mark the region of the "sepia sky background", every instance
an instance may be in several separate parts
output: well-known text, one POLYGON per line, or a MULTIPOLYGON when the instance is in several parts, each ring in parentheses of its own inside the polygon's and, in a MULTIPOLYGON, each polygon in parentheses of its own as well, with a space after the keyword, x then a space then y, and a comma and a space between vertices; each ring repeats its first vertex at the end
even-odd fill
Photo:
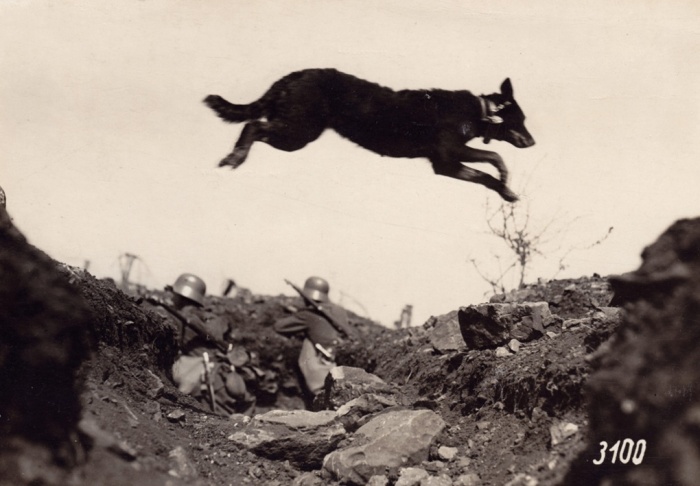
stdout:
POLYGON ((553 220, 552 240, 528 273, 528 279, 622 273, 638 267, 640 252, 676 219, 700 215, 700 5, 695 0, 558 2, 554 1, 237 1, 75 1, 5 0, 0 5, 0 184, 7 194, 10 215, 29 241, 60 261, 81 267, 87 259, 94 276, 119 278, 119 255, 128 252, 138 255, 131 278, 150 287, 163 287, 185 270, 204 277, 211 293, 218 294, 226 277, 259 294, 294 293, 284 282, 285 277, 300 284, 313 273, 330 279, 332 300, 390 326, 406 303, 414 306, 414 325, 462 306, 483 301, 489 288, 469 261, 475 258, 483 272, 494 275, 508 254, 499 240, 488 234, 485 218, 486 204, 495 209, 501 199, 483 187, 434 175, 427 160, 381 158, 330 132, 300 151, 287 153, 256 143, 246 163, 235 171, 215 167, 230 150, 243 125, 225 124, 200 102, 208 94, 218 94, 235 103, 253 102, 281 75, 309 67, 332 67, 393 88, 467 89, 477 94, 493 93, 508 76, 537 145, 523 150, 494 140, 487 148, 500 152, 510 169, 512 189, 524 195, 520 208, 529 208, 533 232, 553 220), (605 243, 586 249, 613 225, 614 230, 605 243), (568 251, 566 270, 557 274, 559 258, 568 251))

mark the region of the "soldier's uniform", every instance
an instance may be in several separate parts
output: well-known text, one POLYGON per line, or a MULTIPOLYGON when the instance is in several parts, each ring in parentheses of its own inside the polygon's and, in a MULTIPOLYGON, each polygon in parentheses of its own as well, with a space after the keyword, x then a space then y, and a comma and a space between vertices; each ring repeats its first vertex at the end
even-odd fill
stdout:
MULTIPOLYGON (((275 330, 282 334, 291 334, 299 332, 303 332, 305 336, 299 358, 298 363, 305 380, 308 390, 315 395, 323 388, 326 376, 335 365, 335 351, 342 337, 341 333, 335 327, 327 318, 313 308, 307 308, 301 310, 293 315, 278 320, 274 326, 275 330)), ((330 315, 338 326, 348 335, 352 335, 352 331, 349 325, 346 311, 338 305, 331 303, 328 299, 328 293, 329 287, 326 281, 318 277, 310 277, 305 283, 304 292, 312 299, 318 303, 322 310, 330 315)))
POLYGON ((211 401, 206 378, 208 372, 217 405, 231 411, 241 412, 249 410, 254 406, 255 397, 249 393, 244 379, 236 370, 236 366, 225 352, 221 351, 217 346, 224 342, 230 330, 230 324, 223 316, 217 316, 210 319, 203 318, 198 310, 203 303, 206 286, 202 280, 192 274, 182 274, 172 287, 173 301, 161 299, 151 301, 155 306, 153 310, 170 320, 174 325, 180 352, 172 367, 173 380, 182 393, 188 394, 211 401), (183 319, 206 331, 210 336, 204 336, 181 321, 183 319), (209 369, 205 368, 204 352, 209 358, 209 369))

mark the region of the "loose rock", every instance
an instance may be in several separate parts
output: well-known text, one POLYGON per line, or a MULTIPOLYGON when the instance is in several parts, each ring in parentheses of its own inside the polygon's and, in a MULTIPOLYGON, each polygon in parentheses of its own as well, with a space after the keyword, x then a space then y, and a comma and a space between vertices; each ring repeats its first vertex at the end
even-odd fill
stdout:
POLYGON ((386 395, 392 395, 396 393, 394 389, 377 376, 367 372, 360 368, 344 366, 337 366, 332 369, 327 376, 323 392, 318 395, 314 401, 314 408, 317 410, 336 410, 346 403, 365 394, 386 395))
POLYGON ((550 428, 551 443, 553 447, 554 446, 560 444, 568 438, 574 435, 578 432, 579 428, 576 424, 564 422, 553 424, 550 428))
POLYGON ((505 344, 512 338, 524 342, 534 339, 543 335, 544 329, 554 319, 550 312, 546 302, 538 302, 536 303, 510 304, 500 304, 494 303, 474 305, 460 308, 458 315, 458 320, 464 341, 470 349, 480 349, 493 348, 505 344))
POLYGON ((453 483, 454 486, 481 486, 482 482, 479 476, 475 473, 466 473, 468 474, 463 474, 459 476, 453 483))
POLYGON ((461 332, 457 315, 459 311, 454 311, 445 315, 437 317, 434 327, 430 332, 429 338, 430 342, 436 350, 443 353, 457 351, 461 351, 467 348, 461 332))
POLYGON ((228 439, 256 454, 267 458, 287 460, 292 464, 304 469, 313 469, 321 466, 324 456, 335 449, 339 442, 347 435, 342 423, 336 422, 336 414, 332 411, 315 412, 303 410, 286 411, 276 410, 258 416, 242 429, 230 435, 228 439))
POLYGON ((396 471, 400 468, 419 464, 428 459, 429 449, 436 436, 440 434, 446 425, 440 416, 429 410, 405 410, 386 412, 374 418, 354 432, 357 444, 331 453, 324 459, 323 468, 339 480, 354 484, 365 484, 370 477, 376 474, 382 474, 386 471, 396 471))
POLYGON ((168 455, 171 460, 171 469, 167 472, 172 476, 188 480, 196 479, 198 476, 197 468, 187 454, 183 447, 179 446, 170 451, 168 455))
POLYGON ((441 459, 446 461, 450 461, 455 458, 459 450, 455 447, 442 446, 438 448, 438 455, 441 459))
POLYGON ((421 484, 423 480, 427 479, 429 476, 428 472, 421 468, 413 467, 409 467, 400 469, 399 477, 394 486, 417 486, 421 484))
POLYGON ((186 414, 183 410, 179 409, 175 409, 166 416, 167 419, 171 422, 175 423, 184 422, 186 419, 186 414))

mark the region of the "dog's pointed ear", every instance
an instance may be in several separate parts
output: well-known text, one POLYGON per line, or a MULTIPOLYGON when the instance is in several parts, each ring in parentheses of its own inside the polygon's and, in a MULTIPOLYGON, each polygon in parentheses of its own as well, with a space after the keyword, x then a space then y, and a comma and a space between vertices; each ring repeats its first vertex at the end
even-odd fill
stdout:
POLYGON ((501 94, 508 99, 513 99, 513 88, 511 83, 510 78, 506 78, 501 85, 500 90, 501 90, 501 94))

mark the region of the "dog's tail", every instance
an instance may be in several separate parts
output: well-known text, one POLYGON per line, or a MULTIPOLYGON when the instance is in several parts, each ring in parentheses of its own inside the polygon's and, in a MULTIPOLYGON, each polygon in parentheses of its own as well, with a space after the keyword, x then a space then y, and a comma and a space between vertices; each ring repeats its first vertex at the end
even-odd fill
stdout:
POLYGON ((202 101, 208 106, 217 113, 218 116, 227 122, 234 123, 260 118, 264 115, 262 102, 259 100, 247 105, 238 105, 230 103, 223 98, 217 95, 209 95, 202 101))

